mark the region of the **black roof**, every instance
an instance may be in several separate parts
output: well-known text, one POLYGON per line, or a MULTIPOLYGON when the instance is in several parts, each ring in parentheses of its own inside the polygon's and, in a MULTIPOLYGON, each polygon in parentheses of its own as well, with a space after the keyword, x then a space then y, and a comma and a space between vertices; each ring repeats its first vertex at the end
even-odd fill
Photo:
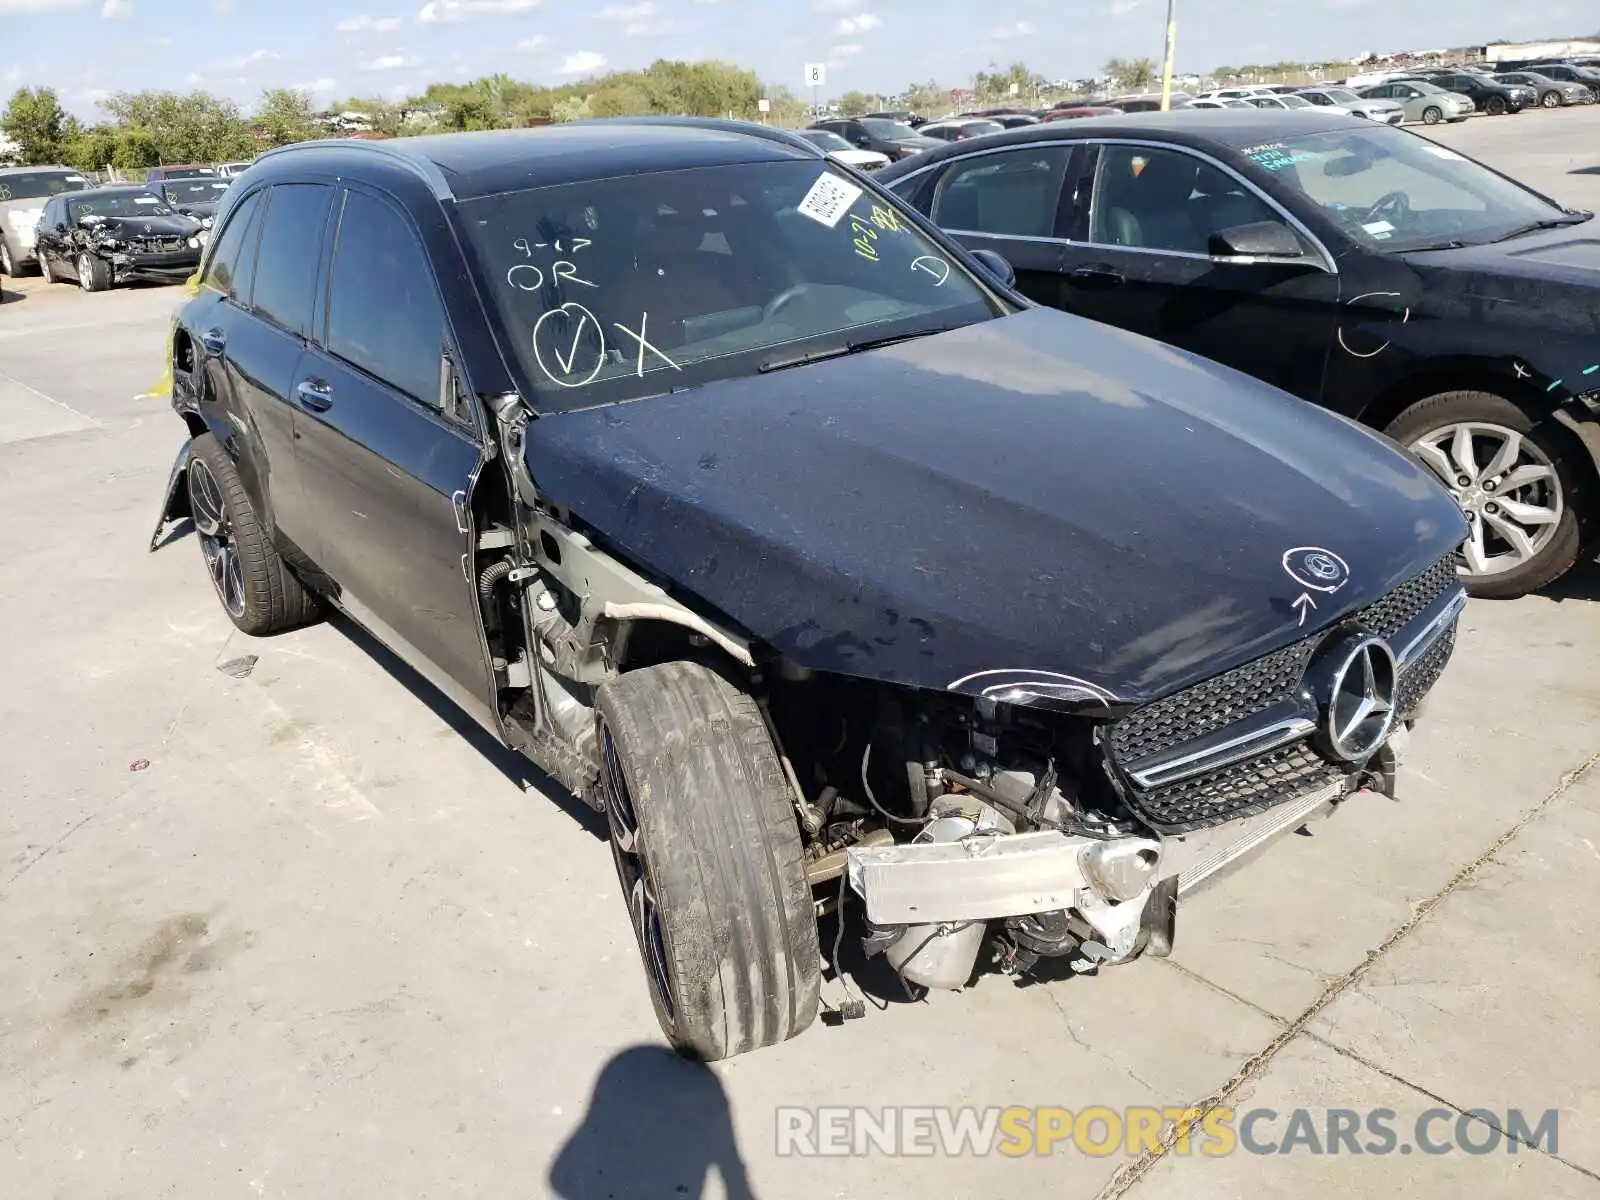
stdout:
POLYGON ((405 164, 429 181, 438 195, 469 199, 523 188, 563 184, 634 174, 743 163, 823 158, 823 152, 812 143, 789 132, 751 123, 690 118, 619 118, 575 122, 525 129, 445 134, 372 141, 331 139, 299 144, 268 152, 256 161, 261 165, 278 164, 299 156, 337 156, 341 166, 365 161, 405 164))
POLYGON ((1036 142, 1108 137, 1149 138, 1197 147, 1236 150, 1285 138, 1352 128, 1341 116, 1322 109, 1231 109, 1223 108, 1123 113, 1028 125, 998 133, 951 143, 896 162, 876 174, 876 178, 885 182, 925 168, 944 158, 968 154, 976 150, 1036 142))
POLYGON ((157 195, 157 189, 153 183, 118 184, 104 185, 57 194, 63 198, 75 201, 90 196, 135 195, 157 195))

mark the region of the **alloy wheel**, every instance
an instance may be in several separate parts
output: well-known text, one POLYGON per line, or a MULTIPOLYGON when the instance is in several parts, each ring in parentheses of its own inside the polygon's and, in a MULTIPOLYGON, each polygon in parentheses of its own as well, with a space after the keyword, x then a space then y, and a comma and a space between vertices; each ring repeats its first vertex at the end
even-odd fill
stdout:
POLYGON ((602 722, 601 734, 603 754, 600 784, 607 818, 614 860, 632 925, 645 963, 653 995, 668 1023, 676 1020, 668 971, 665 941, 654 883, 639 840, 638 824, 630 792, 610 729, 602 722))
POLYGON ((1462 549, 1462 574, 1478 577, 1498 575, 1525 565, 1546 549, 1556 534, 1564 513, 1564 497, 1560 479, 1550 459, 1537 444, 1508 427, 1486 422, 1457 422, 1432 430, 1413 441, 1409 449, 1445 483, 1461 507, 1469 525, 1469 535, 1462 549))
POLYGON ((242 567, 231 521, 217 481, 203 461, 196 457, 190 464, 187 481, 191 512, 206 565, 220 599, 229 613, 236 618, 243 618, 245 607, 242 567))
POLYGON ((3 238, 0 238, 0 273, 9 276, 14 276, 16 272, 11 252, 8 245, 3 238))
POLYGON ((91 288, 90 281, 92 274, 92 264, 90 256, 86 253, 80 255, 77 261, 77 271, 80 288, 87 291, 91 288))

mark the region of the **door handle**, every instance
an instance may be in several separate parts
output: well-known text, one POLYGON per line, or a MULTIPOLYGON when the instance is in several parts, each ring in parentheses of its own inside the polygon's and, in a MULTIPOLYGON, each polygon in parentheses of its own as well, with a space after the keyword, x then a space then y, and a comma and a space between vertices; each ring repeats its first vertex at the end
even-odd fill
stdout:
POLYGON ((206 352, 211 355, 220 356, 225 351, 226 339, 224 331, 219 328, 213 328, 204 332, 201 337, 202 344, 206 352))
POLYGON ((297 384, 294 390, 297 401, 307 410, 317 412, 324 412, 330 409, 333 403, 331 388, 326 382, 314 379, 308 379, 297 384))
POLYGON ((1108 264, 1092 264, 1076 268, 1070 272, 1070 278, 1076 281, 1092 285, 1105 286, 1116 286, 1124 282, 1124 275, 1108 264))

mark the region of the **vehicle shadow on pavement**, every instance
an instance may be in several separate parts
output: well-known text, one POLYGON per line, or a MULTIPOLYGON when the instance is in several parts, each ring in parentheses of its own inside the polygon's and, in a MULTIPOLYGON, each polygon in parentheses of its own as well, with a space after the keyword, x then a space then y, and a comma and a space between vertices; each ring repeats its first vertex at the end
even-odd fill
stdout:
POLYGON ((13 287, 6 287, 0 294, 0 305, 8 306, 24 302, 28 298, 26 294, 15 290, 13 287))
POLYGON ((533 790, 557 805, 594 836, 604 840, 608 835, 604 816, 589 807, 522 755, 501 743, 430 682, 352 620, 337 611, 330 611, 327 621, 423 704, 521 790, 533 790))
POLYGON ((1591 561, 1576 565, 1560 578, 1535 594, 1556 601, 1575 600, 1600 601, 1600 561, 1591 561))
POLYGON ((737 1144, 727 1097, 717 1076, 708 1066, 684 1060, 663 1046, 638 1045, 619 1052, 601 1070, 582 1121, 563 1146, 549 1169, 550 1192, 564 1200, 620 1200, 631 1197, 702 1197, 710 1169, 716 1169, 728 1200, 755 1200, 737 1144))

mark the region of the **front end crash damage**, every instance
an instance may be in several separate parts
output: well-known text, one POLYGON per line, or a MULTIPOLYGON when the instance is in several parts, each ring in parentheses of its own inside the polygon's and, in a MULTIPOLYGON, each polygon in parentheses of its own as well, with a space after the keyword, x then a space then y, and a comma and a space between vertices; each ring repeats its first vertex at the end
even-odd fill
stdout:
POLYGON ((1171 952, 1179 900, 1351 798, 1395 797, 1398 771, 1423 700, 1449 659, 1465 597, 1448 559, 1346 621, 1255 662, 1148 705, 1128 708, 1109 695, 1065 705, 1059 695, 1025 696, 1011 704, 984 697, 919 705, 912 694, 891 704, 886 727, 914 727, 925 741, 903 764, 907 785, 889 798, 894 770, 872 769, 872 753, 906 754, 904 735, 878 736, 865 752, 858 793, 867 797, 866 823, 886 817, 899 839, 858 842, 843 851, 845 880, 866 911, 865 951, 882 957, 907 982, 931 988, 963 988, 980 966, 985 945, 999 969, 1022 975, 1053 959, 1078 972, 1171 952))

